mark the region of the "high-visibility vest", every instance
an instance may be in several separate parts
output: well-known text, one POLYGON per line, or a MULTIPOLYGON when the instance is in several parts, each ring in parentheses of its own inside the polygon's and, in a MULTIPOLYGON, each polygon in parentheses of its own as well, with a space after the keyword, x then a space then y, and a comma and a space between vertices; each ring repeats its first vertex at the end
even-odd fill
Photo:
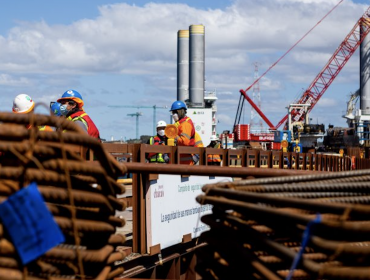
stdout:
POLYGON ((45 126, 38 126, 39 131, 55 131, 52 129, 53 128, 47 125, 43 125, 45 126))
MULTIPOLYGON (((210 154, 207 157, 207 162, 210 163, 214 163, 212 162, 219 163, 221 162, 221 158, 220 155, 210 154)), ((220 143, 218 143, 212 148, 220 149, 220 143)))
POLYGON ((81 121, 85 126, 89 135, 95 138, 101 139, 100 138, 99 132, 96 126, 92 120, 87 114, 87 113, 81 110, 82 111, 78 111, 70 115, 67 119, 73 121, 81 121))
MULTIPOLYGON (((149 153, 148 158, 149 156, 149 161, 153 163, 157 162, 158 163, 165 163, 165 161, 163 158, 163 157, 162 153, 149 153)), ((160 144, 158 143, 166 141, 165 140, 165 139, 162 140, 157 134, 157 136, 151 137, 149 143, 151 145, 165 145, 164 143, 160 144)))
POLYGON ((187 146, 200 147, 204 147, 202 140, 200 136, 195 130, 194 125, 192 121, 189 117, 186 117, 176 122, 175 125, 178 129, 179 137, 183 139, 187 139, 189 141, 178 141, 178 146, 187 146), (189 129, 185 129, 184 127, 188 128, 189 126, 185 126, 184 124, 185 122, 190 124, 190 130, 189 129))
MULTIPOLYGON (((180 146, 204 147, 203 143, 200 136, 195 130, 194 125, 192 121, 189 117, 186 117, 176 122, 175 125, 178 129, 179 137, 184 141, 177 141, 177 145, 180 146), (189 130, 189 126, 183 125, 186 123, 190 124, 190 128, 189 130)), ((192 165, 194 164, 193 155, 191 154, 183 154, 181 155, 180 156, 180 163, 183 164, 187 164, 192 165)))

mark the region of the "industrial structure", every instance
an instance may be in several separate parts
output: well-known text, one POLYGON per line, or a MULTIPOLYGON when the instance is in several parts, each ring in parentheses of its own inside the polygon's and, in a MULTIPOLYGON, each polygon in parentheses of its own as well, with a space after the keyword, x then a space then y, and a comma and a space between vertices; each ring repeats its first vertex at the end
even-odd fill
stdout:
MULTIPOLYGON (((261 109, 261 104, 260 87, 258 77, 259 79, 258 66, 258 62, 256 62, 252 65, 254 65, 254 79, 258 81, 253 86, 252 94, 252 98, 253 102, 257 104, 258 108, 261 109)), ((258 130, 262 132, 263 130, 263 125, 261 117, 259 116, 253 107, 251 108, 250 121, 250 129, 253 131, 258 130)))
MULTIPOLYGON (((316 139, 321 133, 323 137, 323 132, 320 125, 315 126, 308 123, 309 119, 307 115, 314 107, 360 45, 360 68, 361 78, 360 97, 361 95, 360 109, 356 111, 356 115, 352 124, 356 128, 356 133, 359 138, 359 145, 363 146, 369 139, 370 102, 369 62, 369 48, 368 44, 370 39, 367 36, 370 31, 370 9, 369 7, 356 23, 352 29, 335 51, 325 66, 315 78, 299 99, 289 106, 288 113, 274 126, 260 109, 246 93, 252 86, 244 90, 240 90, 241 95, 237 112, 234 124, 234 131, 237 135, 236 140, 255 140, 251 137, 248 139, 237 139, 241 135, 250 135, 249 130, 249 126, 243 129, 248 129, 248 133, 240 132, 239 120, 244 100, 245 98, 268 125, 271 132, 276 131, 280 126, 284 125, 283 131, 289 131, 293 134, 293 128, 298 126, 297 130, 301 130, 301 137, 305 134, 310 137, 316 134, 316 139)), ((311 148, 314 141, 309 140, 307 148, 311 148)), ((263 141, 269 141, 268 137, 263 141)), ((292 140, 297 140, 292 137, 292 140)), ((276 136, 274 141, 276 143, 276 136)))
POLYGON ((196 131, 201 137, 205 146, 209 145, 211 135, 216 135, 216 127, 217 121, 216 116, 217 108, 215 104, 217 99, 216 95, 216 91, 206 93, 205 88, 205 27, 202 25, 191 25, 188 30, 178 30, 177 69, 177 99, 186 102, 188 109, 187 114, 193 121, 196 131))

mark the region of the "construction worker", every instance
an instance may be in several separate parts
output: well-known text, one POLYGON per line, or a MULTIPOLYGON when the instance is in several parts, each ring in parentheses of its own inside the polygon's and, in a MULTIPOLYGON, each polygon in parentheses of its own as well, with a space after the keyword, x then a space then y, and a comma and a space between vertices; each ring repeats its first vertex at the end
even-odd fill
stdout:
MULTIPOLYGON (((218 167, 221 163, 221 159, 220 155, 210 154, 207 157, 207 165, 218 165, 218 167)), ((219 138, 215 135, 211 135, 210 140, 211 141, 207 148, 211 148, 220 149, 221 145, 220 146, 219 138)))
MULTIPOLYGON (((166 126, 167 125, 165 121, 162 120, 157 123, 156 129, 157 131, 157 135, 150 138, 148 144, 153 145, 167 145, 167 138, 164 131, 166 126)), ((154 163, 167 163, 169 162, 169 158, 168 154, 156 153, 149 153, 148 158, 149 162, 154 163)))
POLYGON ((100 139, 99 131, 93 121, 83 109, 84 102, 80 93, 74 90, 67 90, 57 102, 61 103, 60 109, 61 115, 65 116, 69 120, 73 121, 89 134, 92 137, 100 139))
MULTIPOLYGON (((35 107, 35 103, 31 97, 29 95, 25 94, 19 94, 14 98, 13 103, 12 112, 18 114, 24 114, 33 113, 35 107)), ((49 126, 45 125, 43 126, 38 126, 39 131, 53 131, 53 129, 49 126)), ((29 129, 32 127, 29 123, 27 126, 26 124, 26 128, 29 129)))
MULTIPOLYGON (((190 118, 186 116, 187 108, 186 104, 182 101, 175 101, 172 105, 170 111, 172 114, 173 119, 178 130, 178 135, 175 139, 176 146, 185 146, 200 147, 204 147, 200 136, 195 130, 194 124, 190 118)), ((198 163, 199 159, 199 154, 193 154, 191 155, 182 155, 180 158, 180 164, 186 164, 193 165, 198 163)))

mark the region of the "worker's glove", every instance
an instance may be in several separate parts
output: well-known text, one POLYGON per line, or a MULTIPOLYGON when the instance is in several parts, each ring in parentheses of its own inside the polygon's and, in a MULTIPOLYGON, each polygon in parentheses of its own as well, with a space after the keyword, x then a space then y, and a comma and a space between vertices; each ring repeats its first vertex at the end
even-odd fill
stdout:
POLYGON ((163 158, 165 162, 165 163, 169 163, 170 159, 168 155, 169 154, 165 154, 164 153, 163 158))
POLYGON ((198 154, 194 154, 192 155, 194 163, 195 164, 197 164, 199 160, 199 155, 198 154))

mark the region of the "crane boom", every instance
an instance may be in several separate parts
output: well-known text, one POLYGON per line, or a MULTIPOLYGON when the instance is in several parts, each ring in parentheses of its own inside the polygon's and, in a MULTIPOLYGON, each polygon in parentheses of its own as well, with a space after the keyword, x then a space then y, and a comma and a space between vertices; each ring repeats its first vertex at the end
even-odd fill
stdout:
MULTIPOLYGON (((326 13, 324 17, 320 20, 308 31, 291 47, 273 64, 259 77, 245 90, 241 89, 240 91, 243 96, 245 97, 247 96, 246 92, 250 89, 263 77, 276 65, 297 45, 316 27, 336 8, 344 1, 340 0, 330 11, 326 13)), ((234 123, 234 129, 237 123, 239 123, 241 115, 244 102, 244 99, 242 103, 241 99, 240 99, 234 123)), ((269 126, 271 128, 275 128, 264 114, 260 110, 256 110, 259 114, 269 126)), ((249 100, 247 99, 251 105, 255 108, 256 105, 255 105, 253 101, 249 98, 249 100)))
POLYGON ((272 123, 270 121, 263 113, 260 109, 247 94, 246 91, 242 90, 240 90, 240 92, 244 97, 251 105, 261 117, 264 120, 271 130, 275 130, 276 129, 272 123))
MULTIPOLYGON (((294 103, 301 104, 306 104, 310 105, 309 112, 313 109, 316 104, 351 57, 366 36, 370 31, 370 6, 356 23, 350 32, 336 50, 325 66, 315 78, 308 88, 303 94, 299 100, 294 103)), ((292 115, 293 121, 303 121, 304 115, 304 110, 302 109, 292 111, 292 115)), ((277 129, 284 123, 286 124, 288 116, 287 114, 280 120, 276 126, 277 129)))

